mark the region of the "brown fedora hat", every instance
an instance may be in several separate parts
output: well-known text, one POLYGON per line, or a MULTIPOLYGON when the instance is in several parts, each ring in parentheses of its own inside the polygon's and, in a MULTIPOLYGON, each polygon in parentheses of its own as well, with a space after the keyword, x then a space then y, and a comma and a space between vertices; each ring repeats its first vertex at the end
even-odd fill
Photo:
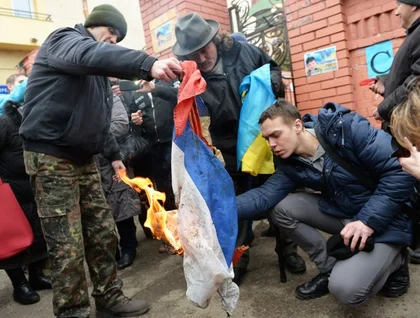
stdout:
POLYGON ((205 20, 196 13, 190 13, 178 20, 175 27, 175 33, 177 41, 172 48, 173 53, 178 56, 186 56, 206 46, 214 37, 217 33, 220 27, 219 22, 209 19, 205 20))

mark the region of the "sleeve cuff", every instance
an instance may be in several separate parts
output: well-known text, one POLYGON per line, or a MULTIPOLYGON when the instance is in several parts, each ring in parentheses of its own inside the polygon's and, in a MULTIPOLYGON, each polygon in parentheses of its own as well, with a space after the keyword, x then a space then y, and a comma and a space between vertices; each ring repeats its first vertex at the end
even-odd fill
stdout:
POLYGON ((121 156, 120 152, 116 152, 116 153, 111 154, 109 158, 110 162, 116 161, 118 160, 122 160, 122 156, 121 156))
POLYGON ((157 59, 151 56, 147 56, 145 60, 143 62, 140 68, 140 77, 145 80, 147 81, 151 81, 153 78, 149 73, 153 65, 157 60, 157 59))

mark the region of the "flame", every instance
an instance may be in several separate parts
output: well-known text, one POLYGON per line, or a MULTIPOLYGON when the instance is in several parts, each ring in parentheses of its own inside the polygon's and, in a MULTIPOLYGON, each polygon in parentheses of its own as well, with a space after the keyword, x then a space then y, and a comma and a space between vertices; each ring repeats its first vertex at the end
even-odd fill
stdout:
POLYGON ((182 254, 183 250, 179 238, 177 231, 177 210, 170 211, 166 211, 159 201, 163 204, 166 199, 165 193, 157 191, 153 188, 153 184, 149 178, 136 177, 132 179, 128 178, 125 170, 119 170, 119 175, 122 181, 139 193, 143 190, 145 191, 149 203, 149 207, 147 211, 147 218, 144 225, 149 228, 150 228, 155 238, 166 242, 170 244, 177 254, 182 254))

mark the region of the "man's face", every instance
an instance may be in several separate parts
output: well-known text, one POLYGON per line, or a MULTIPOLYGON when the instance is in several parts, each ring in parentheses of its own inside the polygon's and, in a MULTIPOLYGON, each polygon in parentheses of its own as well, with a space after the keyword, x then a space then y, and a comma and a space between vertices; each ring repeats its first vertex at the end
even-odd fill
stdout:
POLYGON ((276 155, 283 159, 286 159, 292 155, 295 151, 298 145, 298 129, 300 132, 301 126, 301 121, 297 120, 292 124, 286 124, 282 117, 276 117, 272 119, 266 119, 261 125, 261 131, 262 135, 268 142, 270 147, 275 155, 276 155))
POLYGON ((116 44, 119 37, 119 31, 111 27, 103 26, 99 26, 95 27, 90 27, 89 29, 92 34, 97 42, 106 42, 112 44, 116 44))
POLYGON ((9 90, 10 93, 12 93, 16 86, 23 82, 27 77, 24 75, 20 75, 18 76, 17 76, 14 82, 14 83, 10 84, 12 83, 7 84, 7 86, 9 90))
POLYGON ((218 55, 216 46, 212 40, 211 42, 204 47, 197 51, 187 56, 188 61, 189 60, 194 61, 198 64, 197 65, 201 72, 207 72, 211 71, 214 67, 217 61, 217 57, 218 55))
POLYGON ((311 71, 315 70, 316 66, 316 62, 317 61, 313 60, 309 62, 307 66, 307 68, 311 71))
POLYGON ((411 26, 414 21, 415 17, 415 11, 416 7, 414 6, 403 3, 397 1, 397 7, 394 14, 400 18, 402 28, 407 29, 411 26))

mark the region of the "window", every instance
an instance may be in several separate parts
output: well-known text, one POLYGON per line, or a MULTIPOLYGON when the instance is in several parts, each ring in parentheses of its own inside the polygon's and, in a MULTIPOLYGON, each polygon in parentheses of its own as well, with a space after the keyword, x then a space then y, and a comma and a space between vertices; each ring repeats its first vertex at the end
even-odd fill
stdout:
POLYGON ((17 16, 27 18, 33 18, 33 0, 13 0, 13 4, 14 16, 17 16))

